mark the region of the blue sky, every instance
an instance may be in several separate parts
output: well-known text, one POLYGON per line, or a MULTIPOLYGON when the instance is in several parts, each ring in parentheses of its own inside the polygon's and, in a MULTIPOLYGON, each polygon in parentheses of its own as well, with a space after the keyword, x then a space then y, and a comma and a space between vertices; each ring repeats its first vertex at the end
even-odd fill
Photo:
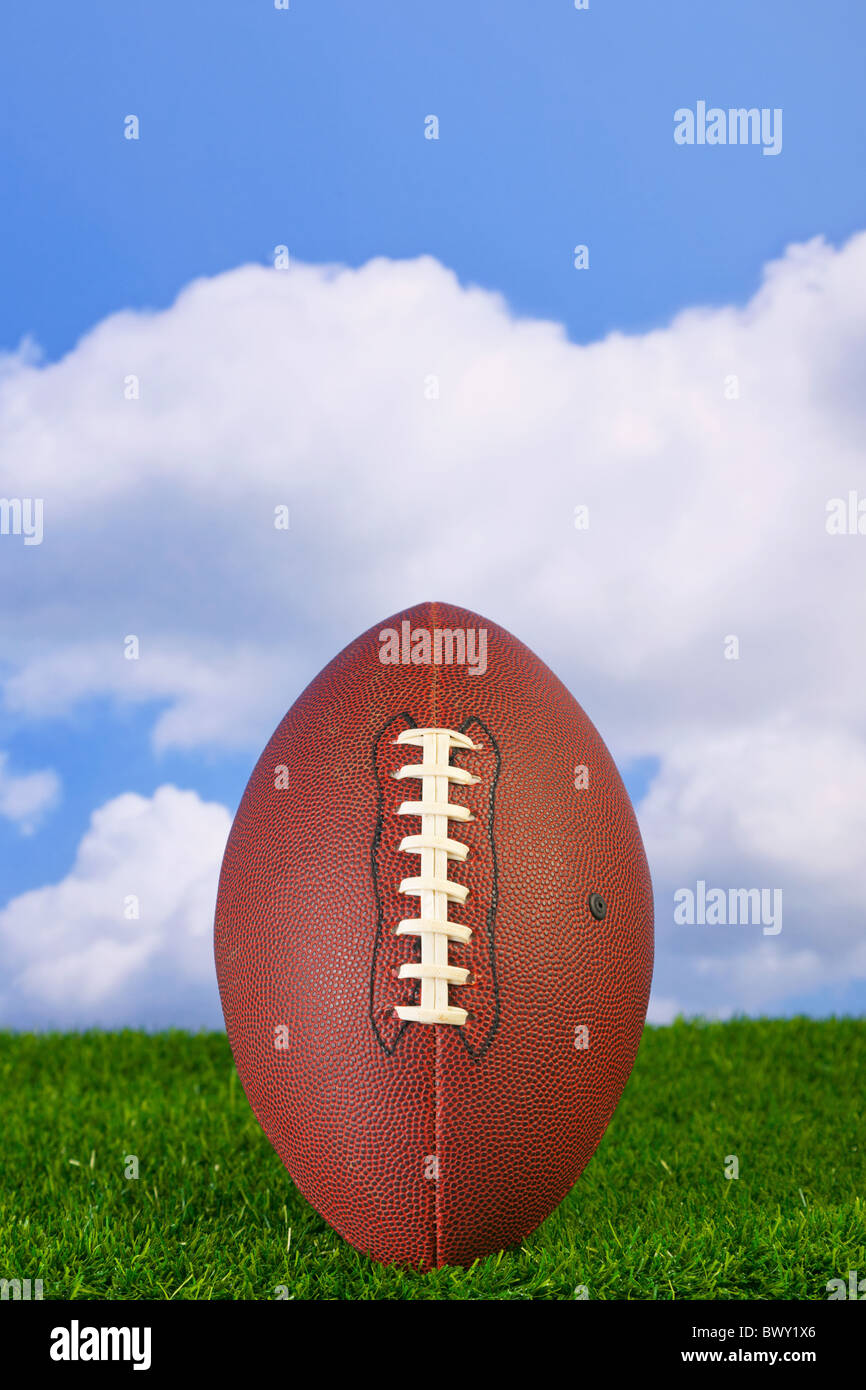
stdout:
POLYGON ((0 965, 8 966, 0 1022, 220 1022, 207 961, 168 947, 187 930, 198 941, 226 825, 257 755, 288 703, 335 651, 378 618, 425 597, 448 596, 509 626, 565 679, 610 744, 639 810, 660 905, 656 1018, 685 1012, 861 1009, 866 995, 857 861, 865 758, 858 700, 863 671, 851 635, 862 630, 860 537, 827 538, 825 501, 865 485, 862 448, 864 130, 860 106, 866 11, 853 4, 573 5, 337 3, 155 3, 136 9, 111 3, 25 6, 0 20, 0 252, 0 496, 46 496, 46 544, 26 550, 0 537, 0 582, 8 599, 0 624, 0 965), (678 936, 669 922, 672 890, 698 880, 785 886, 787 930, 772 941, 678 936), (121 854, 164 877, 163 843, 187 836, 201 847, 180 902, 166 901, 139 957, 107 922, 125 870, 93 872, 121 854), (674 111, 697 104, 783 110, 783 150, 675 145, 674 111), (488 516, 452 515, 442 534, 417 536, 396 492, 407 468, 431 477, 451 466, 455 483, 492 499, 488 516), (25 947, 58 912, 71 923, 50 948, 82 992, 81 1012, 64 1011, 64 974, 49 975, 25 947), (404 363, 446 383, 436 427, 401 396, 404 363), (141 371, 141 411, 120 421, 110 383, 141 371), (293 507, 289 546, 257 529, 284 497, 293 507), (134 682, 112 653, 128 631, 144 633, 134 682), (571 514, 581 501, 593 508, 594 531, 578 544, 571 514), (294 267, 276 289, 273 247, 285 243, 294 267), (743 661, 721 666, 722 638, 741 634, 743 661), (739 407, 720 406, 730 372, 743 382, 739 407), (828 891, 835 905, 832 932, 818 930, 828 891), (575 244, 589 246, 589 270, 573 269, 575 244), (174 969, 178 987, 162 1008, 162 979, 174 969), (140 118, 141 139, 122 138, 127 115, 140 118), (427 115, 439 117, 439 140, 423 139, 427 115), (131 963, 98 973, 114 949, 131 963))
POLYGON ((664 323, 685 304, 743 302, 757 287, 761 267, 788 243, 820 233, 837 243, 862 225, 864 145, 861 99, 866 13, 857 3, 735 3, 595 4, 579 13, 568 3, 478 5, 446 0, 427 11, 401 3, 295 3, 278 14, 265 1, 196 5, 157 0, 136 8, 98 0, 76 7, 50 1, 4 16, 0 61, 2 176, 4 262, 16 268, 4 287, 0 334, 7 349, 32 334, 51 358, 61 355, 93 324, 120 307, 166 307, 189 280, 251 261, 265 262, 281 241, 301 260, 359 266, 372 257, 433 254, 466 282, 502 291, 516 312, 563 322, 576 342, 664 323), (672 143, 673 110, 701 99, 722 105, 784 108, 784 148, 777 159, 729 148, 712 161, 672 143), (579 241, 591 246, 592 275, 574 276, 569 251, 579 241), (441 119, 441 140, 418 144, 421 121, 432 111, 441 119), (119 138, 128 111, 141 116, 142 139, 134 145, 119 138))

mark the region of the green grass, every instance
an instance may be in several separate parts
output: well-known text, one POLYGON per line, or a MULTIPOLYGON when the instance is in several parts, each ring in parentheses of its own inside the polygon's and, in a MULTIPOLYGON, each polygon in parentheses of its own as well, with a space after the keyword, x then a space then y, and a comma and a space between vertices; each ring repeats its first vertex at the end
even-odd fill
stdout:
POLYGON ((572 1299, 579 1285, 594 1299, 824 1299, 827 1280, 866 1270, 866 1176, 863 1081, 866 1070, 866 1023, 855 1019, 686 1023, 646 1030, 633 1076, 598 1152, 564 1204, 521 1247, 479 1262, 470 1270, 448 1268, 422 1275, 377 1265, 346 1245, 296 1192, 247 1105, 222 1034, 0 1034, 0 1278, 43 1279, 44 1298, 271 1299, 281 1285, 296 1299, 572 1299), (739 1156, 739 1179, 725 1180, 726 1155, 739 1156), (139 1177, 124 1176, 128 1154, 139 1157, 139 1177))

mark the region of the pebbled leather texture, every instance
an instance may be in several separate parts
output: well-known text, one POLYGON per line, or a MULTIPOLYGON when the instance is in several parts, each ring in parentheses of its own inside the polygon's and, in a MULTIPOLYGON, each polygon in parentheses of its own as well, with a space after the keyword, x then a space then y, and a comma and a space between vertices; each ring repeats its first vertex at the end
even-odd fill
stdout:
POLYGON ((379 1260, 423 1267, 470 1261, 518 1242, 551 1212, 576 1181, 603 1135, 633 1065, 645 1017, 653 958, 652 888, 639 830, 621 779, 595 728, 559 680, 515 637, 478 615, 444 603, 424 603, 380 622, 339 654, 300 696, 272 737, 250 779, 229 838, 219 883, 214 952, 227 1031, 240 1077, 255 1114, 301 1192, 346 1240, 379 1260), (480 778, 474 785, 450 784, 449 799, 469 807, 473 821, 449 823, 449 836, 470 846, 466 861, 449 860, 448 877, 470 889, 465 903, 450 903, 448 918, 473 928, 470 942, 449 942, 448 963, 470 969, 469 983, 449 986, 450 1001, 469 1012, 465 1025, 429 1025, 395 1018, 393 1006, 417 1002, 418 982, 396 978, 401 963, 420 959, 419 938, 392 934, 399 919, 419 915, 418 899, 398 892, 401 880, 418 872, 418 856, 398 850, 401 838, 419 833, 420 817, 396 815, 401 802, 420 799, 420 780, 394 780, 393 771, 421 759, 421 748, 392 742, 412 725, 465 731, 479 748, 451 750, 451 762, 480 778), (470 661, 411 634, 486 631, 486 663, 470 661), (382 632, 400 633, 398 665, 382 663, 382 632), (602 921, 588 907, 594 892, 607 907, 602 921), (575 790, 576 766, 588 768, 588 788, 575 790))
MULTIPOLYGON (((495 930, 498 907, 498 865, 495 843, 495 803, 501 759, 496 741, 480 720, 474 717, 462 721, 458 732, 465 732, 480 749, 452 753, 451 762, 479 777, 478 785, 452 790, 449 800, 463 804, 473 815, 472 823, 450 826, 450 835, 470 847, 466 861, 449 865, 449 878, 470 889, 466 903, 449 909, 449 918, 473 929, 470 943, 451 942, 448 963, 471 970, 472 988, 451 986, 455 1002, 470 1009, 468 1020, 455 1034, 472 1055, 479 1056, 491 1043, 499 1021, 500 1009, 495 954, 495 930)), ((385 1050, 392 1054, 405 1031, 418 1025, 404 1023, 394 1015, 394 1006, 418 1002, 419 988, 416 982, 393 978, 403 961, 420 960, 419 939, 393 935, 393 927, 401 918, 418 916, 417 900, 409 900, 399 892, 401 880, 415 870, 418 861, 398 849, 403 836, 416 832, 419 819, 397 816, 401 802, 417 798, 410 782, 394 780, 396 769, 421 761, 419 749, 394 746, 393 740, 402 729, 423 726, 403 715, 388 721, 375 743, 375 763, 380 800, 373 846, 373 874, 377 903, 376 935, 371 964, 371 1022, 385 1050)))

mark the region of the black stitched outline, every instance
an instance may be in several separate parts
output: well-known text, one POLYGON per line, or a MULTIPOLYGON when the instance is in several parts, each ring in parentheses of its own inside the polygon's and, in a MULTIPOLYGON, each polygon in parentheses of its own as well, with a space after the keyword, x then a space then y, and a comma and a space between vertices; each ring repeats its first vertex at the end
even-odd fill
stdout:
POLYGON ((466 732, 473 723, 478 725, 485 733, 495 754, 496 766, 490 789, 488 804, 488 834, 493 866, 493 880, 487 918, 489 961, 494 997, 494 1017, 481 1044, 475 1049, 469 1042, 462 1028, 457 1030, 461 1041, 472 1060, 479 1060, 488 1050, 496 1033, 500 1019, 500 997, 495 954, 495 924, 498 905, 498 862, 494 834, 495 806, 495 795, 501 769, 501 754, 497 741, 485 723, 476 716, 469 716, 459 727, 459 732, 466 732))
MULTIPOLYGON (((495 754, 496 766, 488 797, 488 833, 493 869, 493 880, 487 917, 488 950, 494 1000, 494 1017, 481 1044, 476 1048, 469 1043, 462 1028, 456 1031, 469 1057, 476 1061, 486 1054, 497 1031, 500 1019, 500 997, 495 954, 495 924, 498 905, 498 860, 494 836, 495 798, 501 767, 501 754, 497 741, 485 723, 476 716, 468 716, 458 729, 465 733, 472 724, 477 724, 485 733, 495 754)), ((377 862, 377 855, 384 827, 384 799, 376 762, 376 753, 381 739, 391 725, 403 720, 412 728, 420 727, 405 710, 388 719, 374 737, 371 760, 377 791, 377 816, 371 850, 371 870, 377 906, 377 921, 370 976, 369 1011, 375 1037, 388 1056, 393 1056, 401 1038, 409 1024, 409 1020, 403 1020, 390 1047, 381 1033, 374 1012, 376 966, 381 946, 384 918, 377 862)), ((453 749, 448 762, 453 759, 453 749)))

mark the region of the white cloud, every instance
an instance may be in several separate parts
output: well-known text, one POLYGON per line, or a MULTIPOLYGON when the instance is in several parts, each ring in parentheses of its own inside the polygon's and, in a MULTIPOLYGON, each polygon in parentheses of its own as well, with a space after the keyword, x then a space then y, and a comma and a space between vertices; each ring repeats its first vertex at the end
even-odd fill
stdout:
POLYGON ((676 978, 678 991, 690 1000, 686 1011, 725 1017, 736 1011, 778 1011, 786 1000, 858 982, 866 987, 866 953, 862 923, 866 899, 862 871, 862 847, 866 841, 866 749, 855 733, 803 724, 788 712, 752 725, 714 732, 685 730, 670 751, 640 808, 641 829, 656 883, 657 933, 667 989, 676 978), (694 890, 699 879, 709 888, 782 890, 782 932, 766 939, 760 926, 678 925, 674 919, 673 892, 680 887, 694 890))
POLYGON ((656 871, 673 876, 687 864, 697 869, 724 849, 728 859, 725 869, 760 867, 769 878, 781 871, 818 884, 832 883, 832 894, 856 903, 864 903, 862 855, 866 839, 866 745, 853 732, 798 723, 788 715, 717 733, 685 731, 666 756, 663 767, 641 806, 641 826, 656 871))
POLYGON ((824 529, 824 501, 859 483, 864 410, 853 371, 866 325, 866 235, 837 251, 817 241, 789 250, 747 308, 689 311, 663 331, 574 347, 556 325, 513 319, 499 296, 464 288, 435 261, 373 262, 357 271, 298 267, 286 274, 250 267, 192 284, 165 313, 113 315, 57 365, 9 364, 0 383, 0 462, 11 493, 45 496, 45 543, 26 550, 9 536, 0 549, 9 584, 28 582, 28 602, 0 618, 21 657, 7 687, 17 709, 61 708, 91 692, 149 699, 154 689, 196 714, 162 730, 166 738, 230 744, 271 706, 269 720, 339 644, 376 619, 424 596, 452 597, 499 619, 545 650, 588 700, 625 681, 642 686, 641 720, 620 717, 614 694, 614 716, 630 742, 655 743, 683 677, 706 698, 721 695, 733 713, 750 711, 770 672, 799 698, 853 715, 860 694, 838 673, 851 662, 865 606, 859 538, 829 538, 824 529), (131 631, 142 639, 136 678, 118 674, 122 638, 131 631), (744 651, 735 675, 721 661, 721 641, 738 631, 744 651), (572 509, 581 501, 591 506, 591 531, 575 532, 572 509), (283 502, 292 510, 289 532, 273 530, 273 508, 283 502), (131 372, 141 380, 141 400, 125 401, 122 383, 131 372), (237 681, 236 650, 254 663, 255 676, 237 681), (725 400, 724 382, 732 372, 740 379, 740 399, 725 400), (429 375, 439 377, 439 400, 424 398, 429 375))
POLYGON ((16 823, 23 834, 30 834, 35 830, 47 812, 56 805, 60 797, 60 780, 54 770, 46 769, 32 773, 16 775, 8 771, 8 755, 0 750, 0 816, 16 823))
POLYGON ((127 792, 95 811, 69 874, 60 883, 21 894, 0 911, 0 1021, 8 1026, 219 1026, 221 1016, 213 968, 212 928, 217 876, 231 820, 224 806, 202 802, 196 793, 163 785, 150 799, 127 792), (138 918, 127 916, 132 898, 138 899, 138 918))
POLYGON ((434 260, 374 261, 358 270, 296 266, 286 274, 251 266, 190 285, 167 312, 112 315, 60 363, 41 367, 29 350, 0 370, 0 466, 6 495, 44 496, 44 544, 26 549, 14 535, 0 540, 0 585, 20 597, 0 612, 5 700, 21 720, 61 714, 94 695, 154 705, 154 746, 260 749, 287 705, 330 656, 366 626, 421 598, 449 598, 505 624, 549 662, 587 709, 621 763, 635 755, 656 755, 662 770, 641 815, 660 901, 659 991, 683 1008, 736 1008, 744 995, 773 1007, 798 988, 796 968, 771 974, 765 961, 814 950, 837 983, 852 978, 866 894, 860 880, 866 750, 863 716, 866 537, 826 534, 826 500, 866 488, 862 443, 866 433, 866 233, 837 250, 819 239, 786 250, 746 306, 690 309, 662 330, 575 347, 558 325, 514 318, 500 296, 464 287, 434 260), (674 887, 696 881, 785 886, 785 929, 766 957, 728 936, 688 943, 673 932, 666 910, 674 887), (697 950, 726 963, 726 975, 699 970, 697 950), (123 637, 140 637, 140 661, 123 660, 123 637), (590 531, 574 530, 576 504, 590 506, 590 531), (291 529, 274 530, 273 509, 288 504, 291 529), (737 635, 741 659, 725 661, 723 640, 737 635), (139 377, 141 400, 123 399, 128 375, 139 377))

